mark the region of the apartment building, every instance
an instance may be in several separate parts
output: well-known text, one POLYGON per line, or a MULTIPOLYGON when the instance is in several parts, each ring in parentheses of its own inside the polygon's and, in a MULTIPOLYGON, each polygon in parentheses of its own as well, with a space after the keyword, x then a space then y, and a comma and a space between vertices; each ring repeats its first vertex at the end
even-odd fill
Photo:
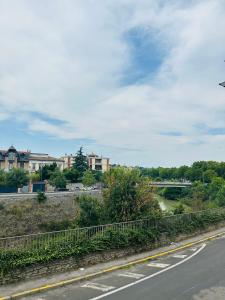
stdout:
POLYGON ((87 156, 88 164, 90 169, 96 171, 100 171, 104 173, 104 172, 109 171, 110 167, 109 162, 109 158, 104 158, 106 157, 99 156, 93 153, 88 155, 87 156))
POLYGON ((43 153, 33 153, 30 151, 18 151, 12 146, 7 150, 0 150, 0 169, 7 171, 11 170, 13 168, 20 168, 28 171, 32 173, 33 172, 37 171, 42 167, 45 165, 49 165, 55 163, 56 163, 60 170, 63 170, 64 165, 64 161, 61 159, 55 158, 43 153))
MULTIPOLYGON (((106 157, 99 156, 93 153, 91 154, 87 154, 86 157, 88 164, 89 168, 92 170, 100 171, 104 173, 110 169, 109 160, 109 158, 104 158, 106 157)), ((71 154, 69 155, 66 154, 60 158, 64 161, 64 168, 71 168, 73 165, 75 161, 75 156, 71 154)))

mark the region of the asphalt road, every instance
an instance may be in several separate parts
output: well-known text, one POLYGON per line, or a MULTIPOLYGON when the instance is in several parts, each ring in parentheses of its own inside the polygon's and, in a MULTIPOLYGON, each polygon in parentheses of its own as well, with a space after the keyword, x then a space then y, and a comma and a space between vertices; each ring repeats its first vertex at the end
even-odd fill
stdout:
POLYGON ((70 285, 41 294, 23 298, 25 300, 56 300, 60 299, 75 300, 97 300, 99 299, 112 300, 184 300, 188 299, 197 300, 225 300, 225 236, 198 246, 194 248, 187 249, 167 256, 156 261, 151 261, 126 269, 114 272, 104 276, 96 278, 88 282, 83 282, 79 284, 70 285))

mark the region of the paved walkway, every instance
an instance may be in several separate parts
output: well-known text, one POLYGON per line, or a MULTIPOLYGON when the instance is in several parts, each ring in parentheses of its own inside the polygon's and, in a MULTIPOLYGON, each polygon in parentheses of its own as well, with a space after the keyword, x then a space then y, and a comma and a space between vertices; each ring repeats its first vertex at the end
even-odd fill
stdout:
POLYGON ((0 286, 0 297, 8 296, 10 295, 40 287, 40 286, 52 284, 64 280, 68 280, 73 278, 82 276, 102 271, 106 269, 121 265, 156 254, 160 252, 168 251, 188 243, 192 243, 210 236, 218 234, 225 231, 225 227, 219 229, 184 240, 178 243, 171 243, 169 246, 158 248, 152 251, 143 252, 139 254, 134 255, 105 263, 101 263, 96 265, 74 271, 61 274, 57 274, 42 278, 34 279, 30 281, 22 282, 17 283, 3 286, 0 286))

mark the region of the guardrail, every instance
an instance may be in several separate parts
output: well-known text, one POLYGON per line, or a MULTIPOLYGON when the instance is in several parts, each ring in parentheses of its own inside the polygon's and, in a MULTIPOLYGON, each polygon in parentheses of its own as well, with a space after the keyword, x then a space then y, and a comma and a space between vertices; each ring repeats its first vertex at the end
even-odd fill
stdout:
POLYGON ((178 215, 170 216, 157 219, 147 219, 125 222, 109 224, 104 225, 81 228, 43 233, 9 237, 4 238, 0 238, 0 251, 17 250, 28 250, 33 251, 45 247, 57 245, 65 246, 72 242, 73 244, 80 239, 88 239, 94 236, 97 237, 103 237, 107 230, 112 230, 120 232, 126 231, 128 229, 160 229, 160 231, 166 231, 167 226, 170 226, 171 229, 171 224, 176 224, 180 222, 181 226, 183 222, 187 223, 193 221, 196 217, 204 215, 223 216, 225 222, 225 208, 215 208, 217 209, 205 210, 191 213, 187 213, 178 215))

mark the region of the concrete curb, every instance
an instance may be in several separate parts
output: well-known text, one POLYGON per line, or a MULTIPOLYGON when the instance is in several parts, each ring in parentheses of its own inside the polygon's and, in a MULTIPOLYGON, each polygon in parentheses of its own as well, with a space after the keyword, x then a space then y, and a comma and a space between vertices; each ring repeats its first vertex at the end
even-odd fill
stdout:
POLYGON ((110 268, 97 272, 89 274, 83 276, 75 277, 71 279, 66 280, 57 282, 52 284, 41 286, 40 287, 25 291, 8 296, 0 297, 0 300, 6 300, 19 299, 19 298, 50 290, 56 288, 68 285, 74 283, 76 283, 94 278, 98 276, 112 272, 118 270, 128 267, 154 259, 164 256, 177 251, 191 247, 200 243, 214 239, 221 236, 225 234, 225 232, 222 232, 215 235, 210 236, 206 238, 190 243, 184 245, 167 251, 162 252, 146 257, 142 259, 135 260, 131 262, 110 268))

